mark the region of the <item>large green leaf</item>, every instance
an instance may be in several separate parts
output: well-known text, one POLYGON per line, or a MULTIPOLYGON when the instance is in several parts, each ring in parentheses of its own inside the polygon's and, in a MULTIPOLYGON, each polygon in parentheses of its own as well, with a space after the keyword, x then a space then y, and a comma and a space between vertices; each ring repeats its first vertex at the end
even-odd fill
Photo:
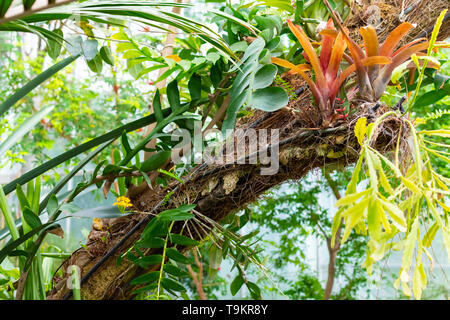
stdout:
POLYGON ((279 87, 267 87, 269 88, 259 89, 253 92, 252 97, 252 105, 256 108, 265 111, 270 112, 275 111, 287 105, 289 98, 285 90, 279 87))
MULTIPOLYGON (((85 209, 69 214, 69 216, 73 217, 92 218, 101 218, 105 219, 112 218, 116 218, 124 216, 124 214, 119 210, 117 206, 100 206, 98 207, 97 207, 85 209)), ((64 208, 61 209, 64 211, 64 208)))
MULTIPOLYGON (((235 54, 231 50, 228 45, 216 31, 206 24, 195 20, 186 16, 172 12, 165 8, 178 7, 188 9, 195 5, 173 2, 145 1, 110 1, 101 0, 94 2, 78 2, 23 17, 20 21, 7 22, 2 24, 0 19, 0 30, 20 31, 40 33, 44 37, 50 37, 54 36, 51 32, 37 29, 35 23, 46 22, 69 19, 74 16, 78 16, 82 20, 90 20, 106 24, 111 24, 118 19, 143 24, 166 31, 166 26, 172 26, 188 34, 196 34, 196 36, 213 46, 227 58, 235 58, 235 54)), ((208 10, 224 18, 238 23, 255 32, 258 30, 246 22, 218 10, 208 10)))
POLYGON ((254 82, 253 85, 253 89, 260 89, 265 88, 272 84, 273 81, 277 73, 277 68, 274 64, 269 64, 262 66, 255 74, 254 82))

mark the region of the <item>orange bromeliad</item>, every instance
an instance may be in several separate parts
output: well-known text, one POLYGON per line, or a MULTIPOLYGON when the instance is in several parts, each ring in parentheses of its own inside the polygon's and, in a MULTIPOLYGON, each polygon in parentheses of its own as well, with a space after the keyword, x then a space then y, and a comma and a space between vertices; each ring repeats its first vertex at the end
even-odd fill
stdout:
MULTIPOLYGON (((272 62, 278 65, 288 68, 302 76, 308 85, 323 117, 323 125, 328 127, 335 111, 335 102, 340 88, 344 82, 356 69, 356 65, 352 64, 343 71, 339 73, 339 69, 347 44, 344 33, 336 31, 331 20, 328 22, 327 27, 333 33, 324 33, 322 36, 320 58, 317 55, 311 43, 305 33, 299 26, 295 26, 289 19, 288 21, 289 27, 300 43, 303 48, 310 63, 311 67, 307 64, 295 65, 283 59, 272 57, 272 62), (310 70, 312 66, 314 72, 315 81, 304 72, 310 70)), ((389 58, 381 56, 370 56, 358 61, 363 67, 379 64, 388 64, 392 62, 389 58)))
MULTIPOLYGON (((379 100, 390 80, 394 69, 409 60, 413 54, 423 55, 422 51, 428 48, 429 42, 424 38, 417 39, 403 46, 396 50, 399 43, 413 26, 407 22, 401 24, 390 33, 384 42, 380 44, 375 28, 370 26, 359 29, 363 39, 364 50, 354 41, 349 37, 347 29, 338 22, 340 31, 336 30, 333 23, 330 19, 325 30, 319 32, 322 36, 320 58, 317 55, 310 41, 303 30, 288 20, 288 26, 300 43, 309 64, 295 65, 281 58, 272 57, 273 63, 289 69, 293 72, 299 74, 307 83, 322 115, 323 126, 329 126, 336 110, 335 105, 340 88, 351 74, 356 72, 358 83, 358 93, 361 99, 367 102, 375 102, 379 100), (342 70, 339 69, 343 58, 349 62, 349 66, 342 70), (304 72, 312 69, 314 73, 314 80, 304 72), (348 46, 351 57, 344 55, 348 46)), ((428 67, 437 67, 431 63, 428 67)))

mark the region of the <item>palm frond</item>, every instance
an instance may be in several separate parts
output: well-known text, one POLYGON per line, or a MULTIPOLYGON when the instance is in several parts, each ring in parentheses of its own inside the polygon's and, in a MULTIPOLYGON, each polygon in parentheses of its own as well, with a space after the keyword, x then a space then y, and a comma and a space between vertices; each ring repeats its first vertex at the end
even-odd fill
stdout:
POLYGON ((67 4, 76 0, 29 0, 23 1, 22 6, 14 5, 13 0, 2 0, 0 3, 0 24, 20 19, 35 13, 55 7, 67 4))
MULTIPOLYGON (((50 21, 71 19, 85 21, 89 20, 100 23, 117 24, 117 19, 129 22, 157 28, 161 30, 168 31, 166 26, 172 26, 187 34, 194 34, 214 47, 227 58, 234 60, 236 57, 224 39, 214 30, 208 25, 180 14, 175 13, 168 9, 174 7, 179 7, 187 9, 195 7, 190 4, 182 4, 174 2, 144 1, 124 1, 116 2, 109 0, 98 0, 80 3, 71 3, 63 6, 53 7, 44 11, 25 15, 18 16, 21 20, 4 19, 0 19, 0 31, 11 31, 32 32, 47 39, 55 40, 52 32, 42 27, 41 23, 50 21)), ((217 10, 209 10, 210 12, 223 18, 231 20, 235 23, 239 23, 244 27, 255 33, 259 31, 247 23, 217 10)))

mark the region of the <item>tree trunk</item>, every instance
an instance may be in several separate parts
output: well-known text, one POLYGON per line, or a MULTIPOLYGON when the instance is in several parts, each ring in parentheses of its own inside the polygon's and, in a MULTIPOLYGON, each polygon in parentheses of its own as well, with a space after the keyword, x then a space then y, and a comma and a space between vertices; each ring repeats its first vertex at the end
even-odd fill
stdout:
MULTIPOLYGON (((333 127, 324 129, 311 128, 308 118, 315 110, 310 103, 309 93, 290 103, 288 107, 272 113, 256 112, 254 116, 245 123, 237 124, 240 129, 280 129, 279 143, 267 143, 270 147, 279 148, 279 171, 272 175, 261 175, 261 164, 247 164, 201 165, 195 169, 182 185, 173 185, 166 188, 145 189, 137 194, 128 193, 136 210, 155 213, 187 203, 196 204, 196 210, 216 222, 220 221, 231 212, 242 208, 254 201, 267 190, 285 181, 300 179, 313 169, 334 166, 347 166, 353 164, 358 158, 359 146, 353 133, 354 121, 335 123, 333 127), (170 191, 174 191, 169 200, 163 207, 159 204, 170 191)), ((117 258, 137 241, 147 222, 149 215, 135 215, 116 219, 104 220, 105 231, 92 229, 87 247, 77 250, 63 265, 64 277, 57 280, 54 288, 50 294, 48 299, 57 299, 68 298, 67 280, 71 277, 66 271, 71 264, 79 266, 83 277, 89 272, 90 276, 82 285, 82 299, 131 299, 133 287, 129 285, 130 280, 145 271, 137 267, 125 259, 118 267, 117 258), (119 250, 105 256, 116 244, 120 244, 119 250), (134 227, 137 231, 129 237, 124 238, 134 227)), ((401 118, 391 117, 379 128, 374 147, 384 154, 395 147, 398 131, 406 136, 409 130, 401 118)), ((448 1, 420 1, 421 11, 431 12, 426 20, 417 8, 413 8, 405 20, 418 24, 416 35, 424 31, 429 31, 440 12, 439 6, 448 7, 448 1)), ((384 36, 387 30, 392 30, 399 22, 400 9, 394 0, 380 2, 384 36), (387 13, 382 10, 391 4, 387 13)), ((370 3, 361 8, 353 7, 355 15, 345 23, 354 30, 367 23, 365 13, 370 3)), ((354 118, 358 116, 366 116, 370 122, 390 108, 382 105, 375 113, 370 111, 370 106, 361 106, 354 118)), ((442 28, 441 38, 449 35, 448 18, 442 28)), ((198 240, 206 234, 193 234, 198 240)))
MULTIPOLYGON (((196 204, 196 210, 214 221, 220 221, 231 212, 237 210, 254 201, 267 190, 287 180, 297 180, 313 169, 334 166, 348 166, 358 159, 358 144, 354 135, 351 123, 343 123, 335 128, 310 130, 296 124, 302 121, 299 116, 286 109, 283 109, 266 116, 259 112, 251 123, 259 123, 255 128, 283 128, 280 134, 279 149, 280 166, 278 172, 272 175, 260 175, 261 166, 249 164, 232 164, 201 166, 184 184, 163 189, 147 190, 140 194, 134 195, 131 199, 136 209, 143 212, 151 212, 164 198, 168 192, 174 191, 164 208, 158 208, 155 213, 187 203, 196 204)), ((127 283, 142 271, 126 260, 118 267, 117 262, 118 256, 127 250, 139 237, 145 226, 144 224, 111 256, 92 275, 82 286, 82 299, 126 299, 131 297, 131 288, 127 287, 127 283)), ((105 220, 103 230, 109 231, 92 230, 87 247, 79 250, 63 265, 63 270, 67 270, 69 265, 78 265, 84 276, 103 256, 110 249, 142 219, 146 219, 147 215, 134 215, 117 219, 105 220), (100 240, 106 236, 107 242, 100 240)), ((393 117, 383 125, 376 142, 376 148, 382 152, 394 148, 396 140, 395 132, 399 132, 399 126, 403 126, 402 132, 406 133, 407 129, 402 120, 393 117)), ((50 298, 61 299, 67 292, 66 281, 67 276, 58 282, 50 298)), ((200 239, 206 234, 194 234, 195 238, 200 239)), ((386 110, 380 107, 378 116, 386 110)), ((373 118, 378 115, 365 115, 373 118)))

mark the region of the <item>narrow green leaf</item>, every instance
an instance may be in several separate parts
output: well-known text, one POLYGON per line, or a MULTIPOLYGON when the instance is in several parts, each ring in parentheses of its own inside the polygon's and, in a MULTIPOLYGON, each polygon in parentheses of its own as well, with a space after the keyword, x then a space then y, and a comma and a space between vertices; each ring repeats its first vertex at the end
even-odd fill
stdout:
POLYGON ((168 273, 176 277, 186 277, 190 276, 189 273, 171 264, 166 263, 164 266, 163 270, 168 273))
POLYGON ((11 252, 21 245, 21 244, 35 235, 40 232, 47 229, 51 229, 54 224, 54 222, 51 222, 44 224, 39 227, 35 228, 29 232, 19 237, 13 241, 6 244, 0 251, 0 263, 4 262, 3 261, 9 254, 11 252))
POLYGON ((146 284, 151 283, 155 281, 159 278, 159 271, 153 271, 140 276, 134 279, 129 283, 133 285, 146 284))
POLYGON ((164 247, 165 243, 166 242, 162 239, 158 237, 148 237, 150 238, 143 239, 136 243, 136 246, 139 248, 160 248, 164 247))
POLYGON ((164 117, 163 116, 161 104, 159 89, 157 89, 153 100, 153 108, 156 119, 158 123, 162 121, 164 117))
POLYGON ((199 242, 195 240, 185 236, 177 234, 170 234, 169 238, 171 243, 172 243, 184 246, 196 246, 200 243, 199 242))
POLYGON ((29 208, 25 208, 23 211, 23 217, 29 227, 30 226, 32 229, 39 228, 42 224, 38 216, 34 213, 29 208))
POLYGON ((232 295, 235 296, 236 294, 242 286, 244 284, 244 280, 240 274, 238 274, 232 282, 230 286, 230 290, 232 295))
POLYGON ((167 96, 169 103, 169 104, 173 111, 175 111, 180 108, 180 97, 178 88, 178 84, 176 80, 175 80, 171 82, 170 82, 167 87, 167 96))
POLYGON ((175 280, 168 278, 162 278, 161 281, 162 286, 167 290, 182 291, 186 291, 186 290, 183 285, 179 282, 175 280))
POLYGON ((37 76, 33 79, 11 96, 6 99, 0 106, 0 117, 10 108, 17 102, 30 92, 35 88, 55 74, 77 59, 80 55, 79 54, 74 56, 69 57, 59 62, 46 70, 37 76))
POLYGON ((201 77, 195 74, 193 75, 192 75, 188 83, 188 88, 190 93, 191 99, 191 101, 196 101, 200 99, 201 97, 201 77))
POLYGON ((21 186, 18 184, 16 187, 16 194, 18 198, 21 209, 24 210, 26 207, 31 208, 31 206, 21 186))
POLYGON ((173 260, 184 264, 190 264, 192 263, 191 260, 186 257, 181 253, 175 249, 173 248, 167 248, 166 251, 166 256, 173 260))
MULTIPOLYGON (((115 129, 105 134, 95 138, 83 144, 57 156, 43 164, 33 169, 16 179, 4 186, 4 192, 7 194, 14 190, 17 184, 23 185, 45 172, 72 158, 105 142, 111 141, 111 142, 120 136, 125 129, 128 132, 141 128, 155 122, 156 119, 154 114, 148 116, 131 122, 115 129)), ((169 107, 163 110, 164 116, 168 116, 171 111, 169 107)))

